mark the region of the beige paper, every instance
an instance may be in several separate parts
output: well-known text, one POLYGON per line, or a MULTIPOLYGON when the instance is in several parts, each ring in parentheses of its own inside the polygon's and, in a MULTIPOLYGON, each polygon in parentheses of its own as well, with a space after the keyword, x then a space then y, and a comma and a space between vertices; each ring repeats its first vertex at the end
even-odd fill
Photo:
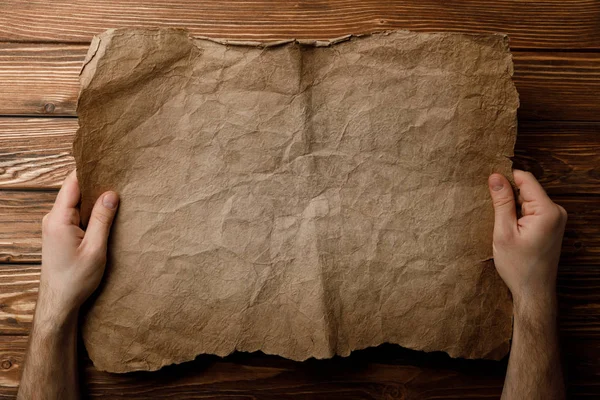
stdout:
POLYGON ((507 353, 511 334, 511 298, 490 261, 493 215, 486 177, 495 170, 509 175, 516 132, 517 93, 511 79, 512 61, 505 36, 394 32, 328 42, 301 43, 293 41, 261 47, 251 43, 220 43, 205 39, 191 39, 183 30, 155 29, 151 30, 110 30, 94 39, 82 71, 78 111, 80 128, 73 148, 81 186, 84 221, 98 195, 109 188, 119 192, 122 199, 110 242, 109 260, 103 286, 84 323, 83 336, 88 352, 97 368, 109 371, 155 370, 167 364, 184 362, 204 353, 224 356, 234 351, 261 351, 296 360, 331 357, 387 342, 419 350, 444 351, 454 357, 498 359, 507 353))

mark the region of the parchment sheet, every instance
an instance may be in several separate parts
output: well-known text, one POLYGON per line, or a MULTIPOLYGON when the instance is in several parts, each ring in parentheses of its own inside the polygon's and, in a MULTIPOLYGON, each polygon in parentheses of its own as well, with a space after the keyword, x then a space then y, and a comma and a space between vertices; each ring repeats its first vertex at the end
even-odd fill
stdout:
POLYGON ((509 292, 493 268, 491 240, 493 215, 486 179, 493 170, 510 175, 519 98, 511 79, 513 67, 506 36, 396 32, 307 43, 292 41, 265 46, 190 38, 185 30, 169 29, 109 30, 94 39, 82 70, 78 111, 80 127, 74 145, 85 222, 96 198, 108 188, 121 193, 120 208, 112 232, 105 280, 83 326, 84 342, 96 368, 109 371, 156 370, 165 365, 191 360, 203 352, 223 356, 235 351, 262 351, 296 360, 331 357, 386 342, 424 351, 444 351, 454 357, 499 359, 508 352, 513 308, 509 292))

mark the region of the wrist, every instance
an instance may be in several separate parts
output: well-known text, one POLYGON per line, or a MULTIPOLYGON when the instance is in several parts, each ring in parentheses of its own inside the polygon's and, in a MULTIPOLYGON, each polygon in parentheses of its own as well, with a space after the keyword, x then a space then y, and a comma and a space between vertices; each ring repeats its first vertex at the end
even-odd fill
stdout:
POLYGON ((57 333, 61 331, 66 331, 77 326, 77 322, 79 310, 77 306, 63 304, 57 296, 53 296, 46 290, 40 289, 35 311, 34 322, 34 328, 50 333, 57 333))
POLYGON ((33 325, 33 330, 36 335, 49 336, 55 337, 70 333, 77 329, 77 324, 78 312, 61 313, 53 313, 42 311, 38 312, 36 309, 33 325))
POLYGON ((513 297, 513 310, 515 322, 524 321, 531 323, 541 324, 556 323, 557 311, 557 301, 555 293, 549 293, 542 295, 537 295, 513 297))

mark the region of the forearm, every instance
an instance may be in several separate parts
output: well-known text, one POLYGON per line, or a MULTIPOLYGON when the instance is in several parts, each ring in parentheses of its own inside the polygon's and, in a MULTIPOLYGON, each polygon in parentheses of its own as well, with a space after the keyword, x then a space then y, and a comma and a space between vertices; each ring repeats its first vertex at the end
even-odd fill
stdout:
POLYGON ((68 400, 79 398, 77 371, 77 312, 73 311, 60 315, 54 315, 51 310, 45 309, 45 305, 38 303, 40 305, 36 310, 34 321, 17 399, 22 400, 40 399, 45 400, 63 399, 68 400))
POLYGON ((514 328, 511 351, 504 388, 502 395, 502 400, 523 399, 527 400, 542 399, 564 399, 564 385, 560 363, 556 317, 556 297, 552 296, 546 300, 528 301, 515 301, 514 328))
POLYGON ((71 400, 79 398, 77 367, 77 321, 79 309, 84 302, 97 288, 102 278, 105 265, 107 243, 111 225, 118 205, 118 195, 113 192, 106 192, 97 200, 91 214, 87 230, 83 230, 80 225, 81 220, 78 205, 82 197, 74 170, 65 180, 56 198, 53 208, 42 220, 42 263, 39 294, 30 338, 17 398, 21 400, 39 399, 44 400, 64 399, 71 400))

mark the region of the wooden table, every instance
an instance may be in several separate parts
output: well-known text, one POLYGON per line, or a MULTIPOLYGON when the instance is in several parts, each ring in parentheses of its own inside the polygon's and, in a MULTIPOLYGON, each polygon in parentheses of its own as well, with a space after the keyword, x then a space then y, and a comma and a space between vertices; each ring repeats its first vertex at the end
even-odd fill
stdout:
MULTIPOLYGON (((452 1, 430 0, 380 1, 373 0, 233 1, 222 2, 182 0, 0 1, 0 262, 0 398, 15 397, 36 298, 40 268, 40 220, 49 210, 62 180, 75 165, 69 151, 77 123, 75 112, 78 87, 78 72, 92 36, 110 27, 137 26, 185 26, 195 35, 262 40, 288 38, 326 38, 391 29, 423 31, 500 32, 510 34, 515 66, 515 80, 521 99, 516 164, 534 172, 554 199, 570 212, 559 275, 561 347, 572 398, 599 398, 600 392, 600 0, 493 1, 475 0, 452 1)), ((166 368, 160 372, 113 375, 96 371, 86 357, 82 356, 84 389, 92 397, 111 399, 147 398, 312 399, 425 399, 499 398, 506 362, 453 360, 443 354, 426 354, 386 345, 354 353, 350 358, 300 363, 260 354, 235 354, 224 359, 205 355, 190 363, 166 368)))

